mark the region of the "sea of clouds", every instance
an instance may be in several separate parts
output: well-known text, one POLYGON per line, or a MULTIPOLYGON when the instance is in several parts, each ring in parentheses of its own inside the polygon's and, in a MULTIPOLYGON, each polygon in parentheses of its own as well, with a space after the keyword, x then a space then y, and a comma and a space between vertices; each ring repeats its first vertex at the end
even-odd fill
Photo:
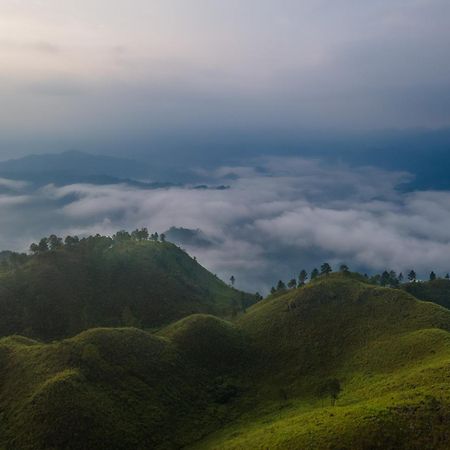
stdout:
POLYGON ((336 266, 345 261, 351 268, 369 272, 391 269, 403 272, 413 268, 424 278, 431 269, 443 274, 450 270, 450 191, 408 191, 407 186, 412 176, 407 173, 386 171, 375 168, 331 164, 318 160, 295 158, 261 158, 244 165, 218 168, 212 171, 198 171, 198 177, 210 184, 227 185, 228 189, 197 189, 185 186, 160 189, 140 189, 123 184, 107 185, 78 184, 63 186, 49 185, 33 191, 24 183, 2 179, 0 185, 3 190, 0 196, 0 249, 26 250, 32 241, 50 233, 83 235, 95 233, 111 234, 118 230, 146 226, 151 231, 163 232, 172 227, 200 230, 201 238, 178 243, 210 270, 226 280, 234 274, 239 288, 265 292, 280 278, 287 280, 298 275, 301 269, 311 270, 325 260, 336 266))

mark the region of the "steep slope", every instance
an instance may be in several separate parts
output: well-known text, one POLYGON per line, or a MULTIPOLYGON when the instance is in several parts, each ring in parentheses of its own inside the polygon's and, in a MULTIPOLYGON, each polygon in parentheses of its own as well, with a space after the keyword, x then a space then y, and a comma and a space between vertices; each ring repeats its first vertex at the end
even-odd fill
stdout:
POLYGON ((146 328, 157 327, 193 313, 203 312, 225 316, 230 315, 234 304, 252 303, 253 297, 231 288, 210 273, 183 251, 171 243, 163 242, 127 240, 123 242, 113 242, 110 238, 98 236, 85 239, 75 245, 68 245, 30 257, 27 262, 0 275, 0 335, 20 334, 45 340, 69 336, 89 328, 100 326, 136 326, 146 328))

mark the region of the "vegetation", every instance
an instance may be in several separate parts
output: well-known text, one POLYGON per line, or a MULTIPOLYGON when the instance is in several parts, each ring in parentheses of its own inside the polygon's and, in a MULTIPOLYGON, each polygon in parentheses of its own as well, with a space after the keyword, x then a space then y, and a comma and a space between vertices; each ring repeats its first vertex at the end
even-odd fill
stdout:
POLYGON ((77 450, 174 449, 346 449, 448 449, 450 445, 450 310, 450 281, 430 272, 429 281, 418 281, 414 269, 407 274, 408 282, 391 269, 371 276, 352 273, 345 263, 336 271, 326 262, 309 274, 304 268, 287 283, 279 280, 268 298, 236 291, 234 275, 227 286, 179 248, 165 240, 165 236, 142 228, 132 232, 120 231, 112 237, 94 236, 86 238, 49 236, 30 246, 31 254, 0 253, 0 331, 5 337, 0 340, 0 450, 77 450))
POLYGON ((402 285, 403 289, 417 298, 421 300, 433 302, 450 309, 450 280, 446 278, 443 279, 431 277, 430 281, 409 283, 402 285))
POLYGON ((131 326, 145 328, 154 328, 194 313, 210 313, 226 317, 230 316, 235 304, 239 313, 256 300, 255 296, 243 293, 227 285, 209 272, 182 250, 156 233, 150 235, 145 228, 131 232, 120 231, 111 237, 97 235, 81 239, 71 236, 62 239, 53 235, 31 245, 31 256, 9 256, 1 266, 0 279, 0 335, 20 334, 33 338, 48 340, 72 336, 83 330, 100 326, 131 326))
POLYGON ((258 302, 233 322, 202 314, 191 315, 153 333, 131 328, 90 329, 72 338, 46 344, 18 336, 0 339, 0 448, 34 450, 65 448, 69 450, 90 449, 109 450, 161 448, 224 449, 345 449, 447 449, 450 441, 448 422, 450 418, 450 311, 432 303, 419 301, 403 290, 376 286, 358 274, 339 272, 316 278, 313 282, 258 302))

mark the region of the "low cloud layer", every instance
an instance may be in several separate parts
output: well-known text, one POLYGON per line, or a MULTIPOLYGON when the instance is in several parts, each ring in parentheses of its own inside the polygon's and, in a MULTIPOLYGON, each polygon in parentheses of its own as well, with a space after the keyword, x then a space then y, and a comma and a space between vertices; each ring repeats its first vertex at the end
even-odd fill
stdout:
POLYGON ((67 234, 112 233, 121 228, 129 229, 146 226, 152 231, 162 232, 173 226, 196 230, 200 228, 203 243, 196 244, 195 240, 182 245, 206 267, 226 280, 234 273, 238 286, 250 290, 266 290, 280 278, 287 279, 297 275, 302 268, 309 270, 326 260, 334 264, 345 262, 353 268, 366 271, 390 269, 405 271, 412 268, 424 275, 432 269, 442 274, 450 270, 450 192, 427 191, 405 192, 398 187, 412 179, 408 173, 390 172, 368 167, 331 166, 320 161, 294 158, 267 158, 252 162, 251 166, 223 167, 202 174, 203 180, 231 186, 225 190, 203 190, 177 187, 168 189, 144 190, 122 185, 97 186, 84 184, 56 187, 51 185, 32 193, 26 191, 1 195, 0 200, 2 233, 0 244, 2 248, 25 249, 32 240, 49 233, 67 234), (203 245, 206 239, 213 245, 203 245))

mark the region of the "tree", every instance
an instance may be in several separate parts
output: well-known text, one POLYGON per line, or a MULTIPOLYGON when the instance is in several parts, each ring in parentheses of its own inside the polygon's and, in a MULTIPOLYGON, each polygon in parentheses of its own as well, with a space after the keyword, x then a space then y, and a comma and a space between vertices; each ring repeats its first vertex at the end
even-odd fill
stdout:
POLYGON ((144 228, 134 230, 131 234, 132 239, 140 241, 145 240, 147 240, 149 236, 149 233, 147 228, 143 227, 144 228))
POLYGON ((117 232, 116 233, 113 237, 114 241, 118 242, 122 242, 127 241, 131 239, 131 234, 124 230, 121 230, 117 232))
POLYGON ((152 234, 151 233, 150 239, 154 241, 158 241, 159 237, 158 233, 156 232, 152 234))
POLYGON ((281 280, 279 280, 277 284, 277 289, 278 291, 283 290, 287 289, 286 288, 286 287, 285 283, 281 280))
POLYGON ((270 292, 272 294, 274 294, 276 292, 276 288, 273 286, 272 285, 270 292))
POLYGON ((394 287, 398 287, 399 283, 399 280, 395 271, 391 270, 389 273, 389 278, 390 278, 389 282, 390 286, 394 287))
POLYGON ((311 273, 311 277, 310 279, 312 280, 318 277, 319 276, 319 272, 317 268, 314 268, 311 273))
POLYGON ((436 280, 436 275, 434 271, 432 271, 429 276, 429 280, 432 281, 436 280))
POLYGON ((263 299, 262 295, 258 292, 255 293, 255 298, 257 302, 262 300, 263 299))
POLYGON ((161 242, 165 242, 166 240, 166 236, 163 232, 160 236, 160 238, 161 242))
POLYGON ((39 252, 39 248, 38 244, 34 243, 33 242, 30 246, 30 252, 34 254, 37 254, 39 252))
POLYGON ((404 278, 403 273, 401 272, 398 277, 398 282, 401 284, 403 282, 404 278))
POLYGON ((385 271, 381 274, 380 282, 381 286, 385 286, 390 284, 390 279, 389 272, 385 271))
POLYGON ((413 270, 411 270, 408 274, 408 280, 411 282, 415 282, 416 280, 416 272, 413 270))
POLYGON ((349 271, 349 267, 345 264, 341 264, 340 267, 340 272, 344 273, 348 273, 349 271))
POLYGON ((307 278, 308 280, 308 275, 306 271, 306 270, 302 269, 300 273, 298 279, 298 285, 301 286, 305 285, 307 278))
POLYGON ((450 275, 448 272, 445 276, 445 279, 450 279, 450 275))
POLYGON ((66 246, 70 247, 74 246, 79 243, 79 237, 77 236, 66 236, 64 242, 66 246))
POLYGON ((51 250, 55 250, 58 248, 62 247, 62 238, 56 236, 56 235, 53 234, 49 236, 48 241, 48 245, 50 249, 51 250))
POLYGON ((321 265, 321 275, 327 275, 332 272, 332 269, 330 265, 326 262, 321 265))
POLYGON ((38 252, 42 253, 48 251, 49 247, 48 246, 48 239, 45 237, 39 241, 38 248, 38 252))
POLYGON ((320 396, 329 396, 331 399, 331 404, 334 406, 338 397, 342 390, 340 383, 338 379, 333 378, 325 381, 319 388, 319 392, 318 392, 320 396))
POLYGON ((230 278, 230 282, 231 286, 234 286, 235 282, 235 277, 232 275, 230 278))
POLYGON ((292 289, 297 287, 297 283, 296 278, 295 280, 294 278, 289 281, 287 287, 288 285, 288 288, 292 289))

